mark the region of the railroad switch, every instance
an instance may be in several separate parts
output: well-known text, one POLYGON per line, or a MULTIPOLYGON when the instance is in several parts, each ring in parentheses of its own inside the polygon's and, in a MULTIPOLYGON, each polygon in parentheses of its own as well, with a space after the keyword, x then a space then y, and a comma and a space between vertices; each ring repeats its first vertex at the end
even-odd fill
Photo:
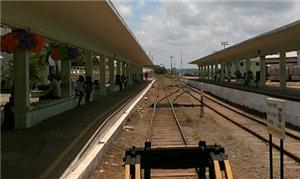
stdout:
POLYGON ((209 178, 221 179, 224 171, 224 176, 229 179, 233 178, 228 158, 225 154, 225 149, 220 145, 215 144, 213 145, 206 145, 206 141, 200 141, 198 146, 181 146, 159 147, 151 147, 151 142, 146 142, 144 148, 139 148, 133 147, 126 150, 125 155, 124 161, 125 165, 125 179, 131 179, 133 178, 138 179, 142 178, 146 179, 150 179, 151 175, 151 169, 186 169, 195 168, 198 178, 203 179, 209 174, 209 178), (208 174, 207 174, 206 169, 208 169, 208 174))

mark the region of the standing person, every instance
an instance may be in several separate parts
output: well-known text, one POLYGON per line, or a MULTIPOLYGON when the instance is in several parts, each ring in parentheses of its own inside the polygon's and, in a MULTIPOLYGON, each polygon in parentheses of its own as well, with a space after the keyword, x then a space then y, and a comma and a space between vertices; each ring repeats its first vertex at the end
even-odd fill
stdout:
POLYGON ((79 96, 79 100, 78 101, 77 106, 80 106, 82 98, 83 98, 84 94, 84 86, 85 86, 84 82, 84 78, 81 74, 76 82, 75 87, 75 95, 78 96, 79 96))
POLYGON ((121 76, 121 82, 123 87, 126 88, 127 86, 126 78, 124 74, 122 75, 121 76))
POLYGON ((148 72, 146 70, 145 75, 145 80, 149 79, 148 78, 148 72))
POLYGON ((120 75, 116 75, 116 79, 115 84, 119 86, 119 90, 122 91, 122 85, 121 76, 120 75))
POLYGON ((85 96, 86 94, 85 99, 85 103, 89 103, 91 94, 93 90, 93 83, 91 77, 92 76, 86 76, 85 89, 85 96))

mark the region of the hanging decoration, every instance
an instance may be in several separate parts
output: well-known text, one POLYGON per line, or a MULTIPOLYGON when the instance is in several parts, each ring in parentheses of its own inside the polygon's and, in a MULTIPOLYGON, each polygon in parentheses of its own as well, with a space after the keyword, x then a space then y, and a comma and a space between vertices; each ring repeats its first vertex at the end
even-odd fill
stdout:
POLYGON ((53 48, 51 52, 51 58, 55 61, 57 61, 61 59, 60 50, 57 48, 53 48))
POLYGON ((2 52, 11 53, 15 53, 18 48, 23 48, 28 50, 32 52, 40 52, 44 49, 46 41, 45 40, 42 36, 28 32, 24 30, 15 30, 15 31, 8 33, 2 36, 1 37, 1 50, 2 52))
POLYGON ((1 36, 1 52, 12 53, 14 53, 17 49, 19 45, 20 42, 18 36, 15 32, 10 32, 12 33, 9 33, 3 36, 1 36))
POLYGON ((76 60, 81 56, 81 52, 78 48, 74 47, 69 47, 65 44, 61 44, 63 45, 57 45, 56 47, 52 48, 51 57, 52 59, 57 61, 58 60, 76 60))
POLYGON ((78 48, 69 48, 68 51, 68 55, 69 59, 78 59, 80 57, 81 53, 78 48))
POLYGON ((65 44, 59 45, 55 44, 57 45, 51 45, 53 46, 51 52, 51 58, 56 61, 61 60, 77 60, 81 55, 81 51, 77 48, 73 47, 69 47, 65 44))
POLYGON ((63 60, 69 60, 68 55, 68 47, 65 45, 61 45, 59 48, 60 53, 63 60))
POLYGON ((38 52, 42 51, 45 46, 46 41, 45 40, 43 37, 37 34, 35 34, 34 33, 33 38, 36 42, 36 45, 30 48, 29 50, 33 52, 38 52))

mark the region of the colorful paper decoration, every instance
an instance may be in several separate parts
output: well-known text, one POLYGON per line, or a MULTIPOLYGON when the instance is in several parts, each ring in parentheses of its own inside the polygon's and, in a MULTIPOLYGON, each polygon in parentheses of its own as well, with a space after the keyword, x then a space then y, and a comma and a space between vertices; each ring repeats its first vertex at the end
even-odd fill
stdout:
POLYGON ((45 46, 46 41, 45 40, 43 37, 37 34, 35 34, 34 33, 33 38, 36 42, 36 46, 31 47, 29 50, 33 52, 38 52, 42 51, 45 46))
POLYGON ((1 51, 4 52, 11 53, 15 53, 18 47, 19 48, 24 48, 30 51, 34 52, 38 52, 42 51, 45 45, 45 40, 42 36, 35 34, 30 33, 24 30, 16 30, 13 32, 11 32, 1 36, 1 51))
POLYGON ((11 32, 3 36, 1 36, 1 50, 2 52, 13 53, 16 51, 20 43, 19 38, 18 40, 18 36, 15 32, 11 32))
POLYGON ((53 48, 51 54, 51 58, 56 61, 57 61, 61 59, 60 50, 57 48, 53 48))

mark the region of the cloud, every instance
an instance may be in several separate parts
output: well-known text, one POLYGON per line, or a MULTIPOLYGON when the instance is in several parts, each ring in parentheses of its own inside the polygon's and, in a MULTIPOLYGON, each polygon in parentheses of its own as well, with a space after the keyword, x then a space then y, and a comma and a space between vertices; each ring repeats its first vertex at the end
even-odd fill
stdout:
MULTIPOLYGON (((183 63, 184 67, 192 67, 186 64, 192 60, 204 56, 221 49, 220 41, 227 41, 232 45, 276 28, 300 19, 300 2, 294 1, 218 1, 211 0, 201 1, 191 1, 185 0, 169 1, 165 0, 159 1, 150 1, 145 0, 141 5, 136 1, 126 1, 131 8, 131 18, 124 18, 129 27, 134 30, 135 35, 147 52, 151 51, 154 56, 155 63, 170 66, 170 56, 175 56, 176 64, 180 64, 180 50, 183 54, 183 63), (152 9, 147 13, 140 12, 141 7, 152 9)), ((127 16, 125 12, 117 7, 122 16, 127 16)))
POLYGON ((119 12, 123 18, 125 18, 133 15, 132 8, 131 2, 132 3, 134 2, 126 1, 116 1, 114 2, 113 0, 113 4, 114 4, 116 8, 119 12))

